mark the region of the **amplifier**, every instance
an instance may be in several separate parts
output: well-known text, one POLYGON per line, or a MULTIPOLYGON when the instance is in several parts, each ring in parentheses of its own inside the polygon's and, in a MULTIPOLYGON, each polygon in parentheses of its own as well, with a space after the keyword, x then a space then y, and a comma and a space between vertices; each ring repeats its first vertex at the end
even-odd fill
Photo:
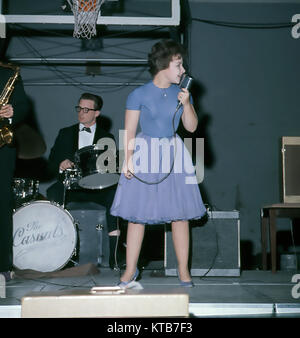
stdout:
POLYGON ((91 202, 69 202, 66 207, 74 219, 74 221, 77 225, 79 243, 77 257, 78 255, 78 264, 83 264, 92 263, 96 265, 100 265, 105 267, 109 267, 109 249, 106 214, 106 208, 98 204, 91 202))
MULTIPOLYGON (((240 276, 240 220, 238 211, 213 211, 208 213, 207 221, 203 224, 196 226, 191 226, 190 237, 190 271, 192 276, 240 276)), ((177 260, 174 249, 173 244, 171 231, 166 228, 165 235, 165 252, 164 256, 165 274, 168 276, 177 276, 177 260)))

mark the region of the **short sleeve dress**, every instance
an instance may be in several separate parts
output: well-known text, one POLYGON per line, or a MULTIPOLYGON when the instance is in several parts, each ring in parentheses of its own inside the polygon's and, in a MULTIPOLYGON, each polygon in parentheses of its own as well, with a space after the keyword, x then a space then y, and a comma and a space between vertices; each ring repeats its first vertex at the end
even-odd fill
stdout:
POLYGON ((180 86, 173 84, 164 90, 154 85, 153 80, 135 89, 129 94, 126 105, 127 110, 140 110, 139 123, 142 131, 136 134, 133 156, 134 173, 135 177, 127 179, 122 172, 120 177, 113 203, 110 211, 112 215, 117 216, 134 223, 147 224, 156 224, 169 223, 173 221, 199 219, 203 217, 206 212, 199 189, 191 156, 180 137, 175 134, 184 108, 180 107, 175 115, 178 102, 177 97, 180 90, 180 86))

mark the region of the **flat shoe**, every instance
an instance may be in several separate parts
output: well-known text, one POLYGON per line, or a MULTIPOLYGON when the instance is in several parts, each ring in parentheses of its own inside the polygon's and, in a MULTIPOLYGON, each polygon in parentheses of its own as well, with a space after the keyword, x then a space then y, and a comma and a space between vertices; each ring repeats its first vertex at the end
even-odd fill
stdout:
POLYGON ((179 278, 180 284, 180 286, 190 288, 194 287, 194 285, 191 279, 191 281, 181 281, 179 278))
POLYGON ((139 275, 139 270, 137 267, 136 270, 132 278, 128 281, 121 281, 120 279, 120 281, 117 285, 122 288, 126 288, 130 282, 131 283, 133 281, 135 281, 139 275))

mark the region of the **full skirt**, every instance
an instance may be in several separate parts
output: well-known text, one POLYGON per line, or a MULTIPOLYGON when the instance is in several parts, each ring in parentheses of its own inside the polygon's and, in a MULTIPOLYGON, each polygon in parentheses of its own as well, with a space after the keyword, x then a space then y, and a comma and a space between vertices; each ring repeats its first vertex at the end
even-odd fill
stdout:
POLYGON ((156 224, 169 223, 173 221, 199 219, 203 217, 206 212, 199 189, 192 160, 189 152, 179 136, 166 138, 155 139, 140 132, 136 138, 135 150, 133 155, 134 171, 134 177, 128 180, 122 172, 121 174, 112 206, 110 211, 113 216, 117 216, 134 223, 147 224, 156 224))

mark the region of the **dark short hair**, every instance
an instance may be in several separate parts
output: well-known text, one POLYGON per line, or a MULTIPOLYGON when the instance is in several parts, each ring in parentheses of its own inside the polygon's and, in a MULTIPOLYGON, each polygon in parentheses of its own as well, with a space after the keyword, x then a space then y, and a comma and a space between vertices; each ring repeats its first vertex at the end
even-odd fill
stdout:
POLYGON ((80 97, 79 101, 83 99, 88 100, 90 100, 94 102, 94 109, 97 110, 101 110, 101 109, 103 105, 103 101, 101 97, 97 95, 89 93, 83 93, 80 97))
POLYGON ((156 43, 152 48, 150 54, 149 52, 148 56, 149 71, 153 77, 155 75, 160 71, 168 68, 170 62, 174 56, 179 55, 183 58, 185 53, 183 46, 173 40, 162 40, 156 43))

